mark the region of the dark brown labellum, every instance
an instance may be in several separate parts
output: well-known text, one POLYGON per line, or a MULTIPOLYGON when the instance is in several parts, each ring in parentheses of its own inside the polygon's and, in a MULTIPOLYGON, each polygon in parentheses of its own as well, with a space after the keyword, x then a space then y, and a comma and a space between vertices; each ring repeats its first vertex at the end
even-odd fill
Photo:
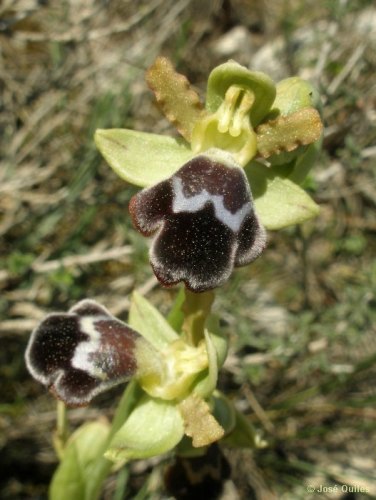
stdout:
POLYGON ((205 155, 201 155, 194 158, 184 165, 170 178, 140 192, 132 198, 129 209, 135 226, 144 236, 156 235, 150 252, 150 261, 157 278, 167 287, 183 281, 189 289, 195 292, 201 292, 224 284, 229 277, 234 266, 243 266, 257 258, 265 247, 266 235, 254 211, 252 196, 247 179, 241 167, 236 164, 226 164, 216 161, 205 155))
POLYGON ((83 300, 74 307, 67 313, 55 313, 48 315, 32 333, 25 356, 27 367, 34 378, 49 388, 54 395, 70 406, 80 406, 88 404, 95 395, 113 386, 129 379, 138 370, 135 355, 135 342, 141 336, 125 324, 114 317, 102 306, 91 300, 83 300))

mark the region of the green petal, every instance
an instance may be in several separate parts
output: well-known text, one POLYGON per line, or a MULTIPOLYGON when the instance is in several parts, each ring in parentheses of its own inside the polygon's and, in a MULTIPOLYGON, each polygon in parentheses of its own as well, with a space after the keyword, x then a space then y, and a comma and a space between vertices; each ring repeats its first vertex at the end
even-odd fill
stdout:
POLYGON ((256 212, 264 226, 268 229, 275 230, 303 222, 315 216, 319 213, 319 207, 309 196, 303 189, 283 175, 286 169, 282 167, 275 167, 269 168, 257 162, 251 162, 246 168, 246 172, 251 188, 255 204, 256 212))
POLYGON ((193 128, 195 124, 203 115, 204 111, 198 95, 194 90, 185 76, 176 72, 170 61, 166 58, 159 56, 147 72, 146 77, 146 81, 155 94, 158 104, 167 118, 168 118, 187 141, 190 141, 193 128))
MULTIPOLYGON (((290 115, 306 108, 316 108, 321 115, 321 104, 319 95, 315 88, 309 82, 297 77, 292 77, 278 82, 276 87, 277 93, 271 113, 272 119, 276 118, 276 112, 283 117, 290 115)), ((314 143, 308 147, 303 144, 309 144, 308 136, 312 136, 313 130, 309 130, 307 135, 303 128, 301 128, 297 137, 302 145, 292 151, 284 151, 282 146, 280 154, 274 154, 268 158, 272 165, 283 165, 295 161, 294 175, 290 178, 296 182, 301 183, 309 171, 321 147, 320 135, 322 127, 315 118, 315 123, 311 124, 314 130, 315 128, 317 137, 314 143)), ((310 122, 307 122, 308 127, 310 122)))
POLYGON ((178 335, 163 316, 159 312, 149 301, 138 293, 134 291, 132 298, 129 314, 129 325, 142 335, 147 340, 158 350, 162 350, 179 337, 178 335))
POLYGON ((233 85, 237 85, 250 90, 255 94, 255 101, 250 112, 252 126, 256 126, 265 117, 273 103, 276 93, 274 82, 265 74, 261 72, 251 71, 235 62, 231 60, 213 69, 209 76, 207 89, 206 102, 206 106, 209 111, 213 113, 217 110, 223 101, 228 88, 233 85))
POLYGON ((160 400, 152 399, 146 396, 141 403, 136 407, 120 430, 116 433, 110 444, 109 449, 105 452, 105 457, 113 461, 147 458, 167 452, 176 446, 184 435, 184 429, 183 420, 179 411, 176 406, 160 400))
POLYGON ((95 144, 105 159, 115 172, 123 179, 132 184, 143 187, 151 186, 171 176, 185 163, 194 156, 187 143, 183 140, 170 137, 125 129, 112 129, 104 130, 98 129, 95 134, 95 144))
POLYGON ((322 123, 318 111, 313 108, 304 108, 286 116, 280 116, 274 120, 266 122, 257 128, 257 148, 260 155, 264 158, 268 158, 275 159, 275 164, 281 164, 288 163, 292 159, 291 155, 285 155, 293 151, 301 152, 304 146, 313 143, 319 139, 322 133, 322 123))
POLYGON ((109 426, 105 421, 97 421, 85 424, 78 429, 71 437, 64 452, 64 456, 54 475, 50 486, 49 497, 52 500, 65 500, 68 498, 71 500, 89 500, 89 486, 92 481, 92 473, 98 460, 102 460, 102 456, 105 444, 110 431, 109 426))

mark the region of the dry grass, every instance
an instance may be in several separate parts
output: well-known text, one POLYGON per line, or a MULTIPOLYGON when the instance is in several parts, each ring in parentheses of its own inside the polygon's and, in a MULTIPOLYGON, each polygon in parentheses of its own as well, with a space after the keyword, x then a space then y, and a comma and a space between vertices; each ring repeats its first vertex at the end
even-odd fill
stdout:
MULTIPOLYGON (((160 117, 143 80, 143 71, 158 54, 168 55, 203 94, 208 70, 230 57, 271 74, 276 79, 296 74, 313 80, 322 94, 326 129, 323 154, 306 186, 323 208, 319 218, 301 227, 271 235, 267 253, 252 266, 241 270, 219 294, 216 305, 224 327, 233 338, 233 348, 221 383, 269 440, 269 447, 251 454, 230 453, 231 462, 244 465, 236 469, 234 495, 249 499, 254 488, 262 495, 271 488, 279 498, 311 498, 305 489, 309 483, 364 485, 376 498, 375 379, 376 270, 374 256, 376 247, 375 124, 376 12, 370 1, 340 0, 334 2, 238 0, 204 2, 196 0, 119 1, 69 0, 60 1, 4 0, 0 7, 0 131, 0 237, 0 335, 3 347, 0 357, 1 394, 0 415, 0 439, 3 498, 42 498, 56 462, 49 436, 54 427, 54 402, 29 377, 23 365, 23 353, 30 330, 48 310, 64 310, 84 295, 100 300, 116 314, 126 318, 129 292, 136 286, 164 311, 168 311, 173 294, 156 287, 146 257, 146 243, 132 231, 127 215, 127 203, 134 190, 115 177, 95 150, 92 137, 95 128, 130 127, 145 131, 171 132, 170 126, 160 117), (262 478, 256 486, 249 478, 255 475, 262 478)), ((71 412, 72 426, 101 413, 111 414, 116 390, 89 409, 71 412)), ((132 467, 126 498, 134 498, 139 484, 151 470, 147 463, 143 468, 132 467)), ((110 498, 117 484, 110 479, 106 498, 110 498)), ((159 489, 153 498, 164 498, 159 489)))

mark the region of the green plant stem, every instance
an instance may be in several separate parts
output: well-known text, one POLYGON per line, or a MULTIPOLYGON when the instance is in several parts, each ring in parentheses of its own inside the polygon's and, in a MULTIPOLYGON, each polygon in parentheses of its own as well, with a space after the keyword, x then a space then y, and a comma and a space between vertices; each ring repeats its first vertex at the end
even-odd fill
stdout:
POLYGON ((133 409, 136 404, 138 399, 142 393, 138 385, 135 381, 131 381, 124 392, 114 415, 109 435, 105 444, 99 455, 99 457, 93 465, 91 477, 92 479, 87 486, 85 500, 95 500, 99 498, 101 493, 103 482, 111 471, 113 464, 111 461, 103 457, 103 455, 109 446, 113 437, 123 424, 133 409))
POLYGON ((213 304, 215 295, 213 291, 211 291, 200 293, 193 293, 186 289, 185 292, 185 300, 182 309, 184 316, 184 320, 182 328, 185 339, 188 343, 194 346, 198 345, 200 341, 204 339, 205 322, 210 313, 212 304, 213 304))

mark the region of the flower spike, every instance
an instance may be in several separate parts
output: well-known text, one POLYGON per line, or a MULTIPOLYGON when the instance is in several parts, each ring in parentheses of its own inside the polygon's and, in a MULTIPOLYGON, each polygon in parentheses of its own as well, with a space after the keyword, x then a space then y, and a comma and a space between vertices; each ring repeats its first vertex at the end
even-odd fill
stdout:
POLYGON ((140 192, 131 199, 129 209, 135 226, 144 236, 156 235, 150 253, 150 261, 157 278, 166 286, 171 286, 183 280, 189 290, 200 292, 222 285, 229 278, 234 266, 246 265, 258 257, 264 248, 266 240, 265 232, 258 220, 253 208, 252 195, 244 172, 230 154, 214 149, 198 156, 187 162, 170 178, 140 192))

